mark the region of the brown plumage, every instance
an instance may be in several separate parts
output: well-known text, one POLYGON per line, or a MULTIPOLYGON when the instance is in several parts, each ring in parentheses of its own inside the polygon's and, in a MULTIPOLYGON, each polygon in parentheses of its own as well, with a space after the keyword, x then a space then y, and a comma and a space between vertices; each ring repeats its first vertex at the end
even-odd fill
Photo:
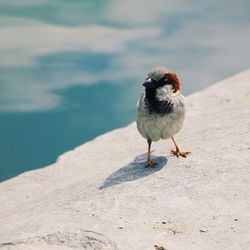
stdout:
POLYGON ((168 72, 170 73, 166 73, 165 76, 171 83, 173 85, 174 91, 172 92, 176 93, 179 89, 180 91, 180 82, 176 74, 172 72, 168 72))

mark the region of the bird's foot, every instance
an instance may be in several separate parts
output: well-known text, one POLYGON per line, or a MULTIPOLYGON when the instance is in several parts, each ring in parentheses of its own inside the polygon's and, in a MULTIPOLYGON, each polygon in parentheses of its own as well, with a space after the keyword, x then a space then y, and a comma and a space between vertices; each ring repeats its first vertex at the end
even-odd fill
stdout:
POLYGON ((179 156, 186 158, 187 156, 188 155, 192 153, 190 152, 180 152, 180 150, 178 149, 174 150, 170 150, 172 151, 170 152, 178 158, 179 158, 179 156))
POLYGON ((153 168, 158 164, 150 160, 148 160, 146 166, 146 168, 153 168))

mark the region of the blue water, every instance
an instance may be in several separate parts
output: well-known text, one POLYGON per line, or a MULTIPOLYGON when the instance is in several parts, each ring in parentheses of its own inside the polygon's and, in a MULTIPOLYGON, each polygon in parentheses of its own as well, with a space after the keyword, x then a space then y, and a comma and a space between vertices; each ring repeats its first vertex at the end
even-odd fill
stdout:
POLYGON ((148 70, 153 66, 163 65, 177 72, 182 82, 182 91, 186 95, 232 75, 250 66, 249 54, 250 28, 250 1, 198 1, 98 1, 71 1, 27 0, 21 1, 0 1, 0 158, 0 180, 5 180, 28 170, 35 169, 53 163, 60 154, 115 128, 122 127, 135 119, 135 108, 137 99, 143 89, 141 85, 148 70))

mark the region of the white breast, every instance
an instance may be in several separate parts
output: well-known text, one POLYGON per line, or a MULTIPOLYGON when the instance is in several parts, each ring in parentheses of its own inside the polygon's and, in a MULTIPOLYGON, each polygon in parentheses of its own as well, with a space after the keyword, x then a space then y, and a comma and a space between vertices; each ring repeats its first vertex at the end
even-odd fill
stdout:
MULTIPOLYGON (((160 139, 165 139, 169 138, 178 132, 179 132, 183 125, 184 120, 185 116, 185 108, 184 97, 179 93, 173 93, 171 96, 173 103, 173 112, 169 114, 165 115, 161 115, 153 113, 150 113, 147 107, 145 100, 145 94, 142 95, 137 104, 137 127, 142 136, 153 141, 157 141, 160 139)), ((160 89, 159 93, 159 97, 165 95, 160 89)))

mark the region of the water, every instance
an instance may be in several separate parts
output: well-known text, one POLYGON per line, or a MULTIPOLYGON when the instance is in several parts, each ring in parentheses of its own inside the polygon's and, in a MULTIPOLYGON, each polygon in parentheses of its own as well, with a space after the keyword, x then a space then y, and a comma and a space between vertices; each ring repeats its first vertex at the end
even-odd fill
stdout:
POLYGON ((188 94, 249 67, 250 22, 249 9, 250 5, 248 1, 223 1, 218 2, 200 1, 121 1, 71 1, 27 0, 21 1, 0 1, 0 122, 1 139, 0 180, 5 180, 25 171, 45 166, 54 162, 59 155, 105 132, 132 122, 135 118, 135 107, 137 99, 143 89, 141 85, 148 70, 152 67, 160 65, 166 66, 176 71, 182 82, 184 95, 188 94))

